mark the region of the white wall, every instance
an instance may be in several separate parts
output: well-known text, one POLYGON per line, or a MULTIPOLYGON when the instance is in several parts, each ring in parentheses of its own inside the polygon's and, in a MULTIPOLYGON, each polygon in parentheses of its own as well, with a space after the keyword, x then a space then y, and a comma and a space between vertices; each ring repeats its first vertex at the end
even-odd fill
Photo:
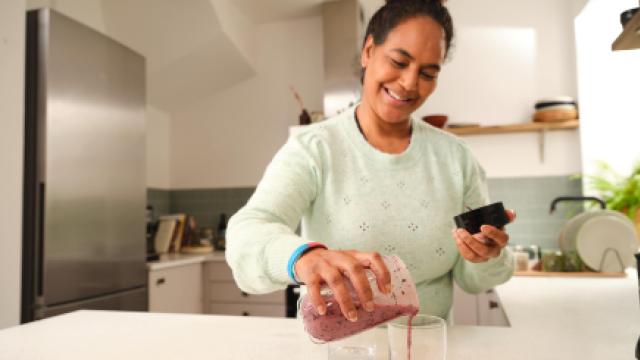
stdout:
POLYGON ((252 67, 255 66, 255 26, 237 7, 233 0, 210 0, 216 10, 216 14, 224 32, 228 35, 229 39, 234 43, 252 67))
POLYGON ((146 114, 146 161, 147 187, 159 189, 170 189, 170 127, 171 119, 168 114, 152 106, 148 106, 146 114))
POLYGON ((297 88, 309 109, 322 109, 323 76, 322 25, 320 17, 311 17, 296 20, 264 24, 256 26, 256 76, 204 100, 190 105, 180 111, 171 113, 171 189, 256 186, 263 173, 265 167, 278 149, 286 140, 289 126, 297 123, 299 109, 289 90, 290 84, 297 88))
POLYGON ((0 109, 2 109, 0 139, 0 167, 2 171, 0 178, 0 237, 0 324, 0 329, 19 324, 20 299, 22 200, 23 143, 23 118, 25 15, 25 0, 11 0, 9 1, 0 1, 0 109))
POLYGON ((452 122, 480 122, 485 125, 507 124, 530 121, 534 103, 538 98, 562 95, 576 96, 576 74, 573 35, 573 18, 571 0, 488 0, 484 1, 470 0, 455 0, 447 3, 453 18, 456 32, 451 60, 444 66, 436 93, 417 111, 418 115, 443 112, 449 115, 452 122))
MULTIPOLYGON (((467 122, 494 125, 530 122, 534 104, 540 98, 563 95, 577 98, 573 19, 586 0, 489 0, 485 1, 467 0, 455 0, 447 3, 452 15, 456 32, 450 61, 443 67, 437 90, 414 115, 419 116, 437 113, 449 114, 450 123, 467 122)), ((464 136, 465 140, 484 167, 489 177, 511 177, 565 175, 581 172, 580 140, 577 130, 548 133, 545 137, 544 162, 540 157, 539 133, 464 136)))
POLYGON ((464 136, 463 139, 468 145, 490 178, 519 177, 563 176, 581 173, 580 152, 580 139, 579 132, 575 130, 563 131, 546 132, 543 136, 537 133, 522 133, 464 136), (541 149, 541 140, 543 144, 541 149))
POLYGON ((640 92, 638 88, 640 81, 640 49, 611 52, 611 45, 622 29, 618 19, 621 11, 638 6, 637 0, 620 0, 615 2, 604 0, 591 0, 576 20, 578 79, 581 108, 582 165, 586 174, 593 173, 596 161, 605 161, 622 174, 628 174, 634 162, 640 160, 640 92))

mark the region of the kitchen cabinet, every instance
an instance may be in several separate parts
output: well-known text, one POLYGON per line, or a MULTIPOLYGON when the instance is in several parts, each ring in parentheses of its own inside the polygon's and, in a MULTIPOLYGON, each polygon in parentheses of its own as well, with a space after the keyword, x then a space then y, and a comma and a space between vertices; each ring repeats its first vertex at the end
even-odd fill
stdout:
POLYGON ((467 294, 454 283, 453 320, 456 325, 470 325, 493 326, 510 326, 510 324, 495 290, 491 289, 479 294, 467 294))
POLYGON ((149 311, 154 312, 193 313, 203 313, 202 268, 202 263, 192 263, 149 271, 149 311))
POLYGON ((285 291, 279 291, 262 295, 249 294, 239 289, 236 285, 230 269, 225 261, 210 261, 204 263, 204 270, 205 278, 204 283, 205 313, 216 314, 251 316, 285 317, 286 313, 285 308, 285 291))

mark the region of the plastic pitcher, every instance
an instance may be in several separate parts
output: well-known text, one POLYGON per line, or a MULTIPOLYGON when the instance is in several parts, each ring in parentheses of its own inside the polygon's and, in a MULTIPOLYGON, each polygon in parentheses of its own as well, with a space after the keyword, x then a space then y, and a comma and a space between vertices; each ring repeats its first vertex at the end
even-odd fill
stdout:
POLYGON ((326 315, 319 314, 307 295, 302 298, 300 310, 305 329, 314 341, 320 343, 338 340, 363 331, 403 315, 415 315, 419 310, 419 302, 415 286, 405 265, 400 258, 394 255, 382 257, 391 277, 392 292, 388 294, 380 293, 375 277, 371 270, 365 269, 373 294, 374 311, 368 312, 364 309, 351 283, 346 281, 357 312, 357 322, 351 322, 344 317, 331 289, 326 286, 321 287, 321 293, 326 303, 326 315))

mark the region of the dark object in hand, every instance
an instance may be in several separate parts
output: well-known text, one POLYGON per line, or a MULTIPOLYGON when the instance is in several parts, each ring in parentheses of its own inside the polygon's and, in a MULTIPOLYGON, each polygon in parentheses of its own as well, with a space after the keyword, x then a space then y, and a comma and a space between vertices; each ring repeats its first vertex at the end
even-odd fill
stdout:
POLYGON ((461 214, 453 217, 457 227, 466 229, 471 234, 475 234, 480 232, 480 227, 483 225, 491 225, 497 228, 501 228, 510 222, 507 216, 502 202, 497 202, 461 214))

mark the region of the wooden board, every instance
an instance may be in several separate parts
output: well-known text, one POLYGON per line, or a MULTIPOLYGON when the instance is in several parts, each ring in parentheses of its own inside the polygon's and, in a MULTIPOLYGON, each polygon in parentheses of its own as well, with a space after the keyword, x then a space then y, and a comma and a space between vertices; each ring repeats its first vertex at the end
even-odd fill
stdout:
POLYGON ((532 271, 515 271, 513 276, 532 276, 539 277, 543 276, 552 277, 626 277, 626 273, 622 272, 554 272, 532 271))
POLYGON ((450 128, 445 128, 446 131, 458 135, 469 135, 492 134, 527 132, 545 131, 562 130, 577 129, 579 125, 579 120, 572 120, 568 121, 550 123, 536 122, 508 125, 488 126, 472 127, 450 128))

